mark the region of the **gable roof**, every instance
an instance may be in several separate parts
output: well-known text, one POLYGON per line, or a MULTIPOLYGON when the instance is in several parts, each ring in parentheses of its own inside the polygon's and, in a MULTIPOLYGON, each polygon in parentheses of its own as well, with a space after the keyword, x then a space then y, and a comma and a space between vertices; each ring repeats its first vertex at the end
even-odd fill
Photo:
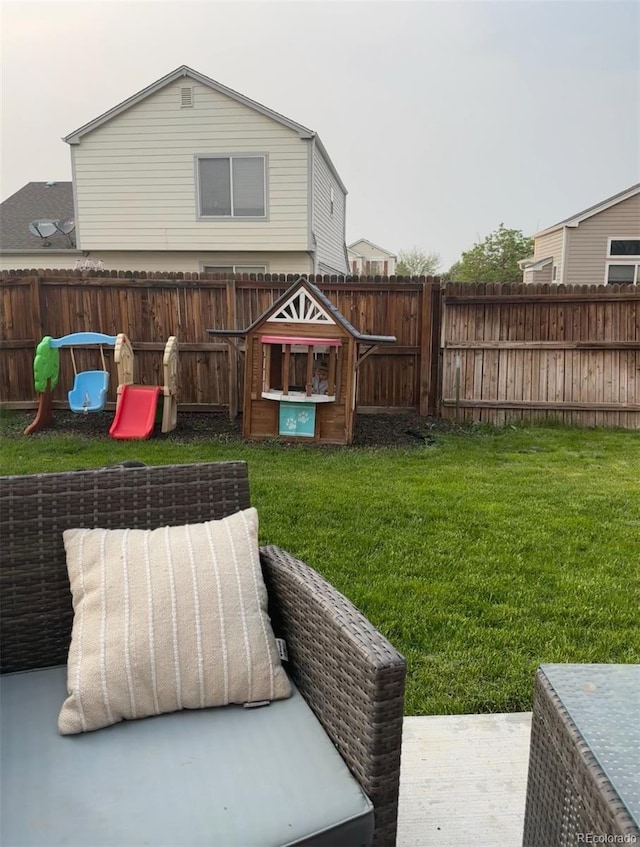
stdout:
POLYGON ((603 211, 640 193, 640 182, 622 191, 557 223, 537 233, 532 237, 536 238, 548 234, 563 226, 576 227, 583 221, 603 211))
POLYGON ((371 247, 384 253, 390 257, 397 258, 397 255, 391 252, 385 248, 383 248, 364 238, 360 238, 352 243, 353 244, 347 246, 347 249, 358 255, 358 251, 354 249, 356 245, 363 243, 367 244, 371 247))
POLYGON ((0 249, 4 252, 12 251, 19 252, 40 252, 65 250, 76 251, 74 233, 70 235, 75 244, 70 247, 69 240, 61 233, 56 233, 47 239, 51 243, 51 247, 44 247, 42 239, 31 234, 28 228, 31 222, 38 219, 46 219, 61 220, 74 217, 73 191, 71 182, 30 182, 0 204, 0 249))
POLYGON ((281 124, 298 133, 300 138, 309 140, 314 139, 328 166, 343 191, 347 191, 325 148, 316 132, 302 125, 218 82, 186 66, 182 65, 153 83, 77 129, 62 139, 69 144, 79 144, 82 137, 163 88, 182 78, 189 78, 281 124))
POLYGON ((307 292, 333 319, 359 342, 372 344, 385 343, 395 343, 397 339, 393 336, 382 336, 361 334, 344 316, 322 291, 313 284, 303 277, 299 277, 285 292, 272 303, 270 307, 245 330, 206 330, 210 335, 235 336, 244 336, 268 321, 270 317, 274 314, 300 289, 304 288, 307 292))
POLYGON ((536 259, 533 257, 528 257, 518 261, 519 267, 523 270, 536 271, 541 270, 553 261, 553 257, 546 257, 542 259, 536 259))

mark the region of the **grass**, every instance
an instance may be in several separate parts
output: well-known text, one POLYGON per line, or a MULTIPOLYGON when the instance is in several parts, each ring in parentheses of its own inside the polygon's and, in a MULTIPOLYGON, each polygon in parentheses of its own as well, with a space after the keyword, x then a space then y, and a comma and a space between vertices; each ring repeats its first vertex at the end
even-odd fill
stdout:
POLYGON ((349 597, 408 659, 406 714, 442 714, 530 710, 535 667, 541 662, 640 662, 640 434, 635 432, 539 427, 437 435, 433 447, 322 450, 306 447, 222 443, 208 439, 185 445, 169 438, 134 443, 49 433, 26 439, 13 430, 10 419, 0 443, 0 473, 28 473, 96 467, 135 458, 150 464, 236 459, 248 461, 253 501, 261 517, 261 542, 278 544, 310 563, 349 597))

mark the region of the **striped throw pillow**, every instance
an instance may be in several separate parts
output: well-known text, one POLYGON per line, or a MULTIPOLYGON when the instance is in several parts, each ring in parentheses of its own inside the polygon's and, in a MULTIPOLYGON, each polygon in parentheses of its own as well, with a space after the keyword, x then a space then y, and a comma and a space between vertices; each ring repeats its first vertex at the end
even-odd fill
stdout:
POLYGON ((267 596, 259 561, 257 511, 252 508, 218 521, 152 530, 69 529, 63 533, 74 608, 74 616, 67 670, 67 696, 58 718, 59 733, 72 734, 101 728, 121 721, 180 710, 278 699, 290 696, 291 686, 279 659, 267 609, 267 596))

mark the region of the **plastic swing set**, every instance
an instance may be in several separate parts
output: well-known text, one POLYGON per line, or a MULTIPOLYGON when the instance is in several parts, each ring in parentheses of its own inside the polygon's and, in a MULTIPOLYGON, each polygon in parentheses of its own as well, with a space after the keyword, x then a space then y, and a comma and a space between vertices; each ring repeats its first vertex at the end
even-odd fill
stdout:
POLYGON ((92 332, 77 332, 56 339, 46 335, 37 346, 33 365, 35 389, 39 396, 38 409, 34 421, 25 428, 25 434, 29 434, 42 430, 53 422, 53 404, 52 393, 59 380, 59 349, 70 348, 74 374, 74 386, 68 393, 68 401, 72 411, 85 414, 104 410, 109 382, 109 374, 106 368, 103 345, 115 346, 118 337, 92 332), (103 370, 78 371, 73 347, 100 345, 103 370))
POLYGON ((173 335, 167 342, 163 360, 164 386, 133 385, 134 355, 130 341, 123 333, 113 336, 92 332, 78 332, 56 339, 46 335, 37 347, 34 362, 35 388, 39 395, 39 403, 35 420, 24 430, 25 434, 30 434, 48 427, 53 422, 53 407, 52 392, 58 382, 59 370, 59 349, 70 348, 75 383, 67 395, 71 412, 85 414, 103 411, 105 407, 110 377, 106 364, 103 346, 114 347, 114 362, 117 366, 118 382, 116 414, 108 434, 115 438, 125 439, 146 438, 153 432, 158 398, 163 397, 162 432, 169 432, 175 428, 177 416, 177 391, 178 349, 177 340, 173 335), (73 347, 88 347, 99 345, 103 370, 78 371, 73 347))

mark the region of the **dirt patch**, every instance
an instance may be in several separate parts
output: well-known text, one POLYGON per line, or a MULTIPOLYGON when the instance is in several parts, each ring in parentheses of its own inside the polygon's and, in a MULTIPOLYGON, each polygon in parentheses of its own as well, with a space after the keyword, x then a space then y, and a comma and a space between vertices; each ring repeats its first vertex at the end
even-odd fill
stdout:
MULTIPOLYGON (((432 443, 437 433, 460 429, 449 422, 408 412, 399 414, 357 415, 353 446, 381 447, 390 446, 414 446, 432 443)), ((231 421, 226 413, 192 413, 179 411, 177 428, 171 433, 163 435, 157 426, 153 437, 167 438, 182 443, 210 440, 226 443, 242 441, 242 418, 231 421)), ((83 416, 66 411, 55 411, 53 425, 44 431, 97 437, 107 437, 114 415, 108 412, 83 416)), ((3 423, 2 429, 7 435, 20 433, 33 418, 35 413, 26 412, 9 416, 3 423)))

